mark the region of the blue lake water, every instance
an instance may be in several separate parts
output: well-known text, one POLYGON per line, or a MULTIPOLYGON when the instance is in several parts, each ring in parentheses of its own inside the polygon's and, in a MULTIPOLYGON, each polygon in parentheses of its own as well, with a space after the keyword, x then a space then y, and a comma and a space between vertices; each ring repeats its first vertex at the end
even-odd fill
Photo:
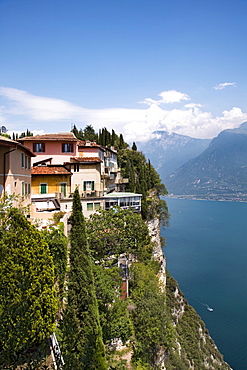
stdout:
POLYGON ((178 281, 179 285, 189 302, 193 306, 204 321, 209 332, 225 359, 234 370, 247 370, 247 364, 247 203, 192 200, 166 198, 171 216, 170 226, 161 231, 161 235, 166 238, 166 246, 163 250, 167 260, 167 267, 173 277, 178 281), (207 305, 214 310, 209 312, 207 305))

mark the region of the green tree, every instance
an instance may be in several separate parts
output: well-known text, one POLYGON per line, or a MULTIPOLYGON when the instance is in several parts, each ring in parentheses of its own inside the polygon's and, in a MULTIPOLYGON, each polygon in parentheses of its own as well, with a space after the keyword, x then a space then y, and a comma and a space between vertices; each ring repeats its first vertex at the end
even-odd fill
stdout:
POLYGON ((67 264, 67 250, 68 240, 64 233, 64 224, 60 223, 57 227, 52 227, 43 231, 44 235, 44 238, 47 243, 49 247, 50 252, 53 258, 55 271, 55 282, 59 287, 59 291, 60 301, 63 297, 64 286, 67 264))
POLYGON ((88 125, 84 128, 83 133, 83 140, 96 141, 98 140, 98 136, 94 129, 92 125, 88 125))
POLYGON ((79 137, 79 133, 77 128, 76 125, 73 125, 72 130, 71 128, 71 132, 73 132, 76 137, 76 138, 81 139, 79 137))
POLYGON ((137 151, 137 147, 135 142, 133 142, 132 149, 133 151, 137 151))
POLYGON ((135 333, 136 344, 134 348, 133 361, 137 363, 141 360, 144 364, 151 365, 151 368, 156 368, 157 361, 159 352, 162 347, 165 352, 167 344, 167 321, 165 295, 160 288, 157 273, 159 270, 158 262, 152 261, 147 264, 137 263, 131 266, 131 281, 130 290, 131 298, 134 302, 135 308, 131 311, 135 333))
POLYGON ((142 211, 141 213, 144 220, 149 220, 155 217, 160 218, 165 225, 169 217, 166 203, 164 200, 160 200, 159 197, 167 194, 166 186, 162 183, 158 173, 151 164, 150 161, 146 161, 146 159, 142 152, 131 150, 120 150, 118 158, 118 163, 121 169, 122 178, 128 178, 129 182, 126 187, 127 191, 142 193, 142 211))
POLYGON ((68 278, 68 292, 67 303, 62 324, 63 342, 63 353, 65 361, 65 369, 83 369, 92 370, 96 369, 100 370, 106 369, 106 364, 104 348, 102 337, 102 332, 99 320, 99 315, 95 291, 92 262, 86 237, 85 228, 85 224, 78 190, 75 190, 73 198, 73 211, 70 219, 72 227, 70 234, 70 241, 71 245, 70 252, 70 268, 68 278))
POLYGON ((88 239, 92 255, 96 261, 101 261, 104 265, 108 261, 110 265, 115 261, 108 258, 114 255, 116 259, 121 253, 132 254, 137 256, 139 260, 146 260, 151 258, 152 250, 152 246, 147 226, 139 214, 133 213, 132 210, 124 210, 118 207, 109 209, 108 211, 102 210, 90 216, 90 218, 87 222, 87 231, 88 239))
POLYGON ((132 333, 132 324, 127 310, 128 302, 129 301, 121 299, 122 287, 123 282, 120 273, 119 268, 115 267, 111 268, 105 268, 97 264, 94 265, 94 270, 96 293, 99 308, 101 327, 102 327, 104 343, 109 344, 113 338, 121 338, 124 344, 129 339, 132 333))
POLYGON ((116 142, 117 144, 117 136, 114 130, 112 128, 111 141, 111 146, 116 147, 117 146, 116 142))
POLYGON ((15 360, 22 356, 24 352, 36 347, 54 331, 55 323, 55 314, 57 310, 57 306, 54 288, 54 274, 53 261, 49 251, 48 246, 45 242, 42 235, 26 218, 17 208, 6 208, 2 216, 0 232, 0 343, 1 361, 5 364, 10 364, 15 360))
POLYGON ((123 136, 124 135, 120 134, 119 143, 119 148, 120 150, 125 148, 125 144, 124 141, 123 136))

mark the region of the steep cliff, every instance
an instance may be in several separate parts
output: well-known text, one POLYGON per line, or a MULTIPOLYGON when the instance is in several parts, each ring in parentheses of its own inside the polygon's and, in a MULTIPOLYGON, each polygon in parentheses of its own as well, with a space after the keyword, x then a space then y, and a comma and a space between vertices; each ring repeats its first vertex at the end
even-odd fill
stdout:
POLYGON ((153 256, 160 264, 159 280, 161 284, 161 289, 166 293, 166 308, 168 320, 171 325, 172 330, 170 330, 171 344, 168 350, 162 351, 161 349, 157 364, 160 368, 168 370, 177 369, 183 370, 187 369, 200 370, 217 370, 215 369, 229 370, 230 366, 224 361, 222 356, 208 332, 203 321, 193 308, 188 303, 183 294, 180 290, 177 283, 166 270, 166 260, 162 250, 160 239, 160 225, 159 220, 155 219, 148 222, 148 226, 151 238, 154 244, 153 256))

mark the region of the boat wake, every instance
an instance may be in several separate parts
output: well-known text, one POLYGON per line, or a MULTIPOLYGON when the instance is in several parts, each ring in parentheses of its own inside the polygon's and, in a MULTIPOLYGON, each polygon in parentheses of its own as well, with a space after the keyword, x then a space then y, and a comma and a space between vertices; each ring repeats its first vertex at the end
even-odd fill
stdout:
POLYGON ((215 310, 209 306, 209 305, 198 300, 194 298, 191 299, 195 301, 198 303, 207 308, 207 310, 211 312, 215 310))

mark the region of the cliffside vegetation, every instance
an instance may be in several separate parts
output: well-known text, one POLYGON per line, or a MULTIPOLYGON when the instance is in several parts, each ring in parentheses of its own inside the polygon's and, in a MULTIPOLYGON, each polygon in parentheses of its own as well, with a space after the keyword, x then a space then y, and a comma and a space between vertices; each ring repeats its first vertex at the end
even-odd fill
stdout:
MULTIPOLYGON (((166 202, 158 198, 166 193, 166 189, 150 162, 133 145, 132 149, 120 149, 119 154, 119 163, 123 176, 129 179, 126 191, 142 193, 142 215, 118 208, 98 211, 87 220, 83 217, 79 194, 76 190, 73 197, 73 210, 70 220, 71 224, 69 256, 69 265, 67 261, 67 239, 63 234, 61 226, 52 227, 49 231, 39 231, 27 221, 22 212, 15 209, 4 210, 0 231, 0 253, 3 263, 0 267, 0 335, 0 369, 20 369, 24 363, 28 364, 28 369, 51 369, 53 365, 43 366, 27 358, 27 353, 36 351, 54 329, 56 320, 56 329, 65 362, 64 369, 72 370, 91 369, 109 369, 114 370, 134 369, 138 370, 181 369, 229 369, 222 358, 197 314, 186 302, 175 281, 167 275, 167 287, 160 281, 161 261, 154 260, 153 255, 154 245, 151 240, 146 222, 155 218, 166 224, 169 217, 166 202)), ((120 147, 125 145, 123 139, 104 130, 95 138, 111 145, 113 139, 120 147)), ((85 140, 95 134, 91 126, 81 132, 81 139, 85 140)), ((38 355, 41 361, 47 355, 44 351, 38 355)))
POLYGON ((65 360, 64 370, 78 369, 93 370, 95 369, 102 370, 106 369, 105 353, 102 336, 102 332, 99 320, 99 314, 95 291, 93 271, 93 263, 91 258, 85 230, 85 221, 82 212, 82 208, 78 190, 76 188, 73 198, 73 210, 70 218, 72 227, 70 233, 70 265, 67 284, 68 288, 67 301, 61 323, 63 356, 65 360))
POLYGON ((149 220, 155 217, 159 217, 163 224, 167 223, 168 215, 168 209, 165 201, 158 198, 167 194, 166 186, 162 182, 157 172, 151 164, 142 153, 136 150, 120 150, 118 157, 119 164, 123 178, 128 178, 128 183, 126 187, 126 191, 134 192, 142 194, 142 216, 144 220, 149 220))
POLYGON ((42 233, 32 226, 21 211, 15 208, 1 207, 0 234, 0 258, 1 262, 0 267, 0 369, 16 369, 17 366, 30 360, 34 364, 32 349, 35 348, 44 353, 46 345, 43 346, 44 341, 55 328, 55 315, 57 308, 54 285, 54 270, 52 258, 50 254, 48 246, 43 237, 42 233))
POLYGON ((183 370, 191 368, 203 370, 210 369, 230 370, 230 366, 224 362, 223 357, 218 350, 208 332, 204 323, 194 309, 188 303, 179 289, 177 282, 176 282, 167 271, 167 283, 166 287, 167 297, 167 314, 174 327, 174 339, 173 346, 169 352, 169 355, 166 361, 166 369, 179 369, 183 370))

